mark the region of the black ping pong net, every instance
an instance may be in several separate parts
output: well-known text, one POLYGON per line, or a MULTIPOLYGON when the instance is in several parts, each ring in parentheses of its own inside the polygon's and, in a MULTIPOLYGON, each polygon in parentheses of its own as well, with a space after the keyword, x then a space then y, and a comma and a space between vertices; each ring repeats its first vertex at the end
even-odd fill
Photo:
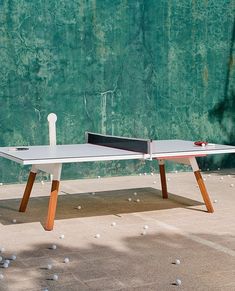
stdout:
POLYGON ((131 151, 138 152, 146 154, 150 154, 150 140, 140 139, 121 137, 109 135, 105 135, 88 132, 86 132, 86 135, 87 143, 103 146, 120 149, 131 151))

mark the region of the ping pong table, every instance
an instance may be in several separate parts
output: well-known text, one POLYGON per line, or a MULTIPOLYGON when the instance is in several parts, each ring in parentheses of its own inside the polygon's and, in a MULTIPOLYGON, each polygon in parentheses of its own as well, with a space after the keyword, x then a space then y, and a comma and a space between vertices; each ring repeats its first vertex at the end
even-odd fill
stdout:
POLYGON ((56 145, 57 144, 23 147, 0 147, 0 156, 24 165, 32 165, 19 210, 21 212, 25 212, 36 176, 38 171, 42 171, 53 175, 48 209, 48 213, 45 225, 45 229, 49 231, 53 229, 55 217, 62 166, 65 163, 105 161, 116 160, 158 160, 162 192, 162 196, 165 200, 168 196, 165 169, 165 161, 169 160, 174 162, 191 166, 195 176, 208 212, 212 213, 214 210, 199 169, 196 158, 213 154, 235 153, 235 146, 222 145, 216 144, 209 144, 202 146, 196 146, 193 141, 177 140, 156 140, 128 138, 86 132, 86 143, 80 144, 56 145))

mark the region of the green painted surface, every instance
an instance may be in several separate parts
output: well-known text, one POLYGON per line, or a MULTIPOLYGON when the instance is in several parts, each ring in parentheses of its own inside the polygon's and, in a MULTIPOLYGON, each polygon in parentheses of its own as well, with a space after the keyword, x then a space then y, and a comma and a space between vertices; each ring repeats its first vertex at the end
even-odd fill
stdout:
MULTIPOLYGON (((144 0, 140 1, 74 0, 48 1, 0 0, 0 126, 1 130, 0 146, 17 145, 32 145, 48 143, 47 114, 54 111, 58 116, 57 129, 59 143, 83 143, 85 130, 95 131, 109 134, 166 139, 178 138, 195 140, 202 139, 220 143, 235 144, 234 125, 235 119, 234 50, 234 8, 232 0, 191 1, 185 0, 166 1, 144 0)), ((150 163, 133 162, 124 162, 90 163, 66 165, 63 171, 63 178, 72 178, 123 174, 149 171, 150 163)), ((28 169, 11 162, 1 159, 0 168, 0 181, 5 182, 20 182, 26 180, 28 169)), ((234 167, 234 156, 224 156, 213 160, 213 167, 234 167)), ((201 162, 202 166, 207 167, 208 159, 201 162)))

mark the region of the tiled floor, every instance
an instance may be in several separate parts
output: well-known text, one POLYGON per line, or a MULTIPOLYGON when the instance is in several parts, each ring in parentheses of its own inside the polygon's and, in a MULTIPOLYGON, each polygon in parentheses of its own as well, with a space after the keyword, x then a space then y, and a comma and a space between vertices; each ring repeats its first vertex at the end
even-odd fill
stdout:
POLYGON ((170 195, 168 200, 162 200, 161 196, 159 175, 153 175, 94 179, 88 180, 62 181, 54 231, 46 232, 43 227, 46 216, 50 183, 36 183, 26 213, 17 212, 24 185, 4 185, 0 187, 0 246, 6 249, 0 256, 7 258, 14 254, 18 255, 16 261, 12 261, 7 269, 0 268, 0 272, 4 277, 0 282, 0 290, 56 290, 160 290, 211 290, 220 291, 235 290, 235 185, 234 171, 228 172, 204 173, 205 182, 216 212, 212 214, 207 213, 192 173, 168 173, 168 188, 170 195), (182 282, 181 286, 174 285, 178 277, 182 282), (173 264, 177 258, 181 261, 179 265, 173 264), (58 274, 58 280, 52 280, 54 274, 58 274), (70 259, 69 263, 63 263, 66 257, 70 259), (50 249, 53 244, 57 246, 56 250, 50 249), (47 269, 48 264, 52 264, 52 270, 47 269), (80 205, 81 209, 76 208, 80 205))

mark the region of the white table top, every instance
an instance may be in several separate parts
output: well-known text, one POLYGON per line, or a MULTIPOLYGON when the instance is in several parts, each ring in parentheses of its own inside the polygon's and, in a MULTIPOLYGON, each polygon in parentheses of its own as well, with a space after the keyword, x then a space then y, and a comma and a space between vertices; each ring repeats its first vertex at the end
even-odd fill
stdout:
MULTIPOLYGON (((27 150, 16 151, 14 147, 0 147, 0 156, 14 161, 24 165, 41 164, 64 163, 68 163, 90 161, 120 160, 137 159, 146 159, 151 157, 146 154, 124 150, 89 144, 72 144, 74 145, 38 146, 29 146, 27 150)), ((174 140, 160 140, 152 142, 152 158, 162 158, 184 156, 207 155, 212 154, 235 153, 235 146, 217 145, 209 145, 205 147, 195 146, 192 141, 174 140)))

